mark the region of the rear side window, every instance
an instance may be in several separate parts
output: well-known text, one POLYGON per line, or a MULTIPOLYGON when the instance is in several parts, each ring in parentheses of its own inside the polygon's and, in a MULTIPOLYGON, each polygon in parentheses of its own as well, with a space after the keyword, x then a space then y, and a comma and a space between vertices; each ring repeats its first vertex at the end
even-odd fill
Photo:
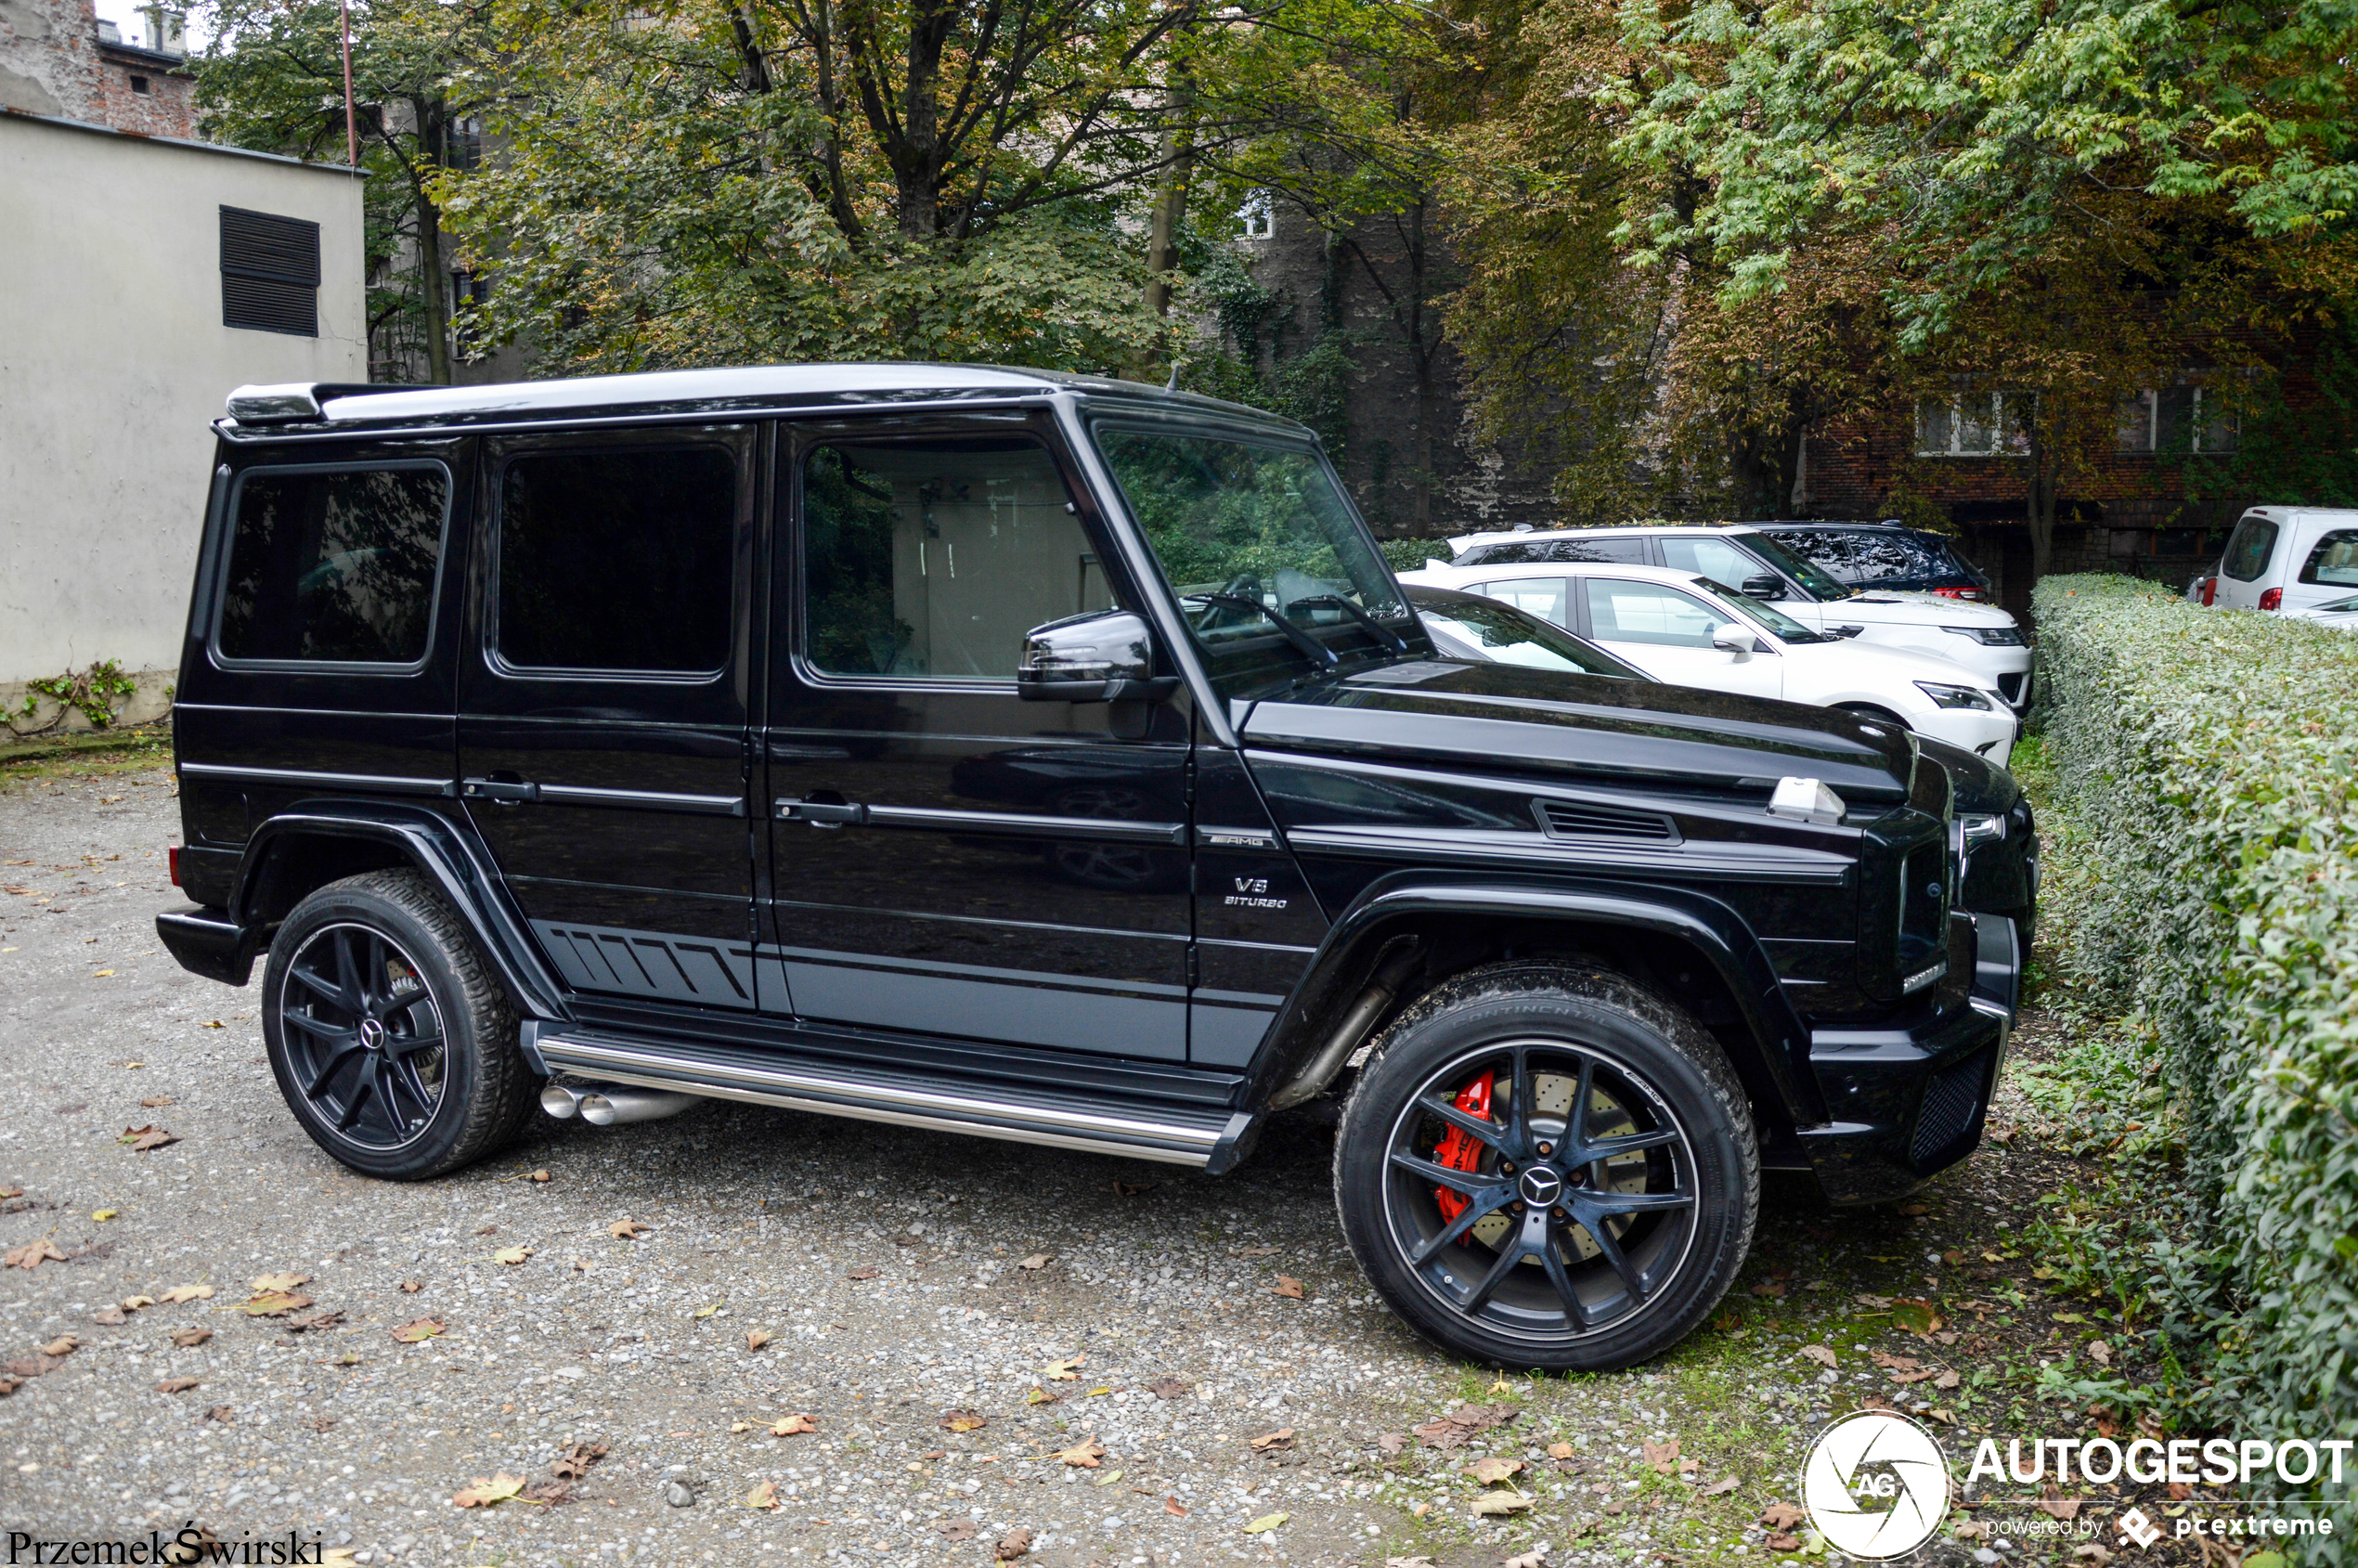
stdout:
POLYGON ((1642 538, 1616 537, 1598 538, 1561 538, 1505 541, 1471 547, 1454 563, 1458 564, 1515 564, 1547 563, 1647 564, 1646 543, 1642 538))
POLYGON ((1604 578, 1588 578, 1585 584, 1593 636, 1599 641, 1709 649, 1717 628, 1737 621, 1733 615, 1707 607, 1690 596, 1660 585, 1604 578))
POLYGON ((1690 537, 1671 537, 1661 540, 1665 565, 1672 569, 1691 572, 1731 588, 1741 589, 1747 579, 1769 574, 1764 564, 1748 552, 1722 539, 1690 537))
POLYGON ((716 672, 727 664, 732 631, 732 546, 737 511, 737 463, 727 447, 693 446, 525 454, 508 461, 501 481, 496 647, 504 663, 522 668, 678 674, 716 672))
POLYGON ((1779 530, 1773 535, 1777 541, 1799 552, 1843 581, 1855 584, 1965 576, 1944 547, 1899 529, 1886 530, 1779 530))
POLYGON ((377 466, 249 469, 235 491, 228 568, 215 645, 221 656, 234 660, 410 665, 425 657, 429 643, 434 587, 447 507, 450 477, 439 462, 377 466))
POLYGON ((2260 517, 2246 517, 2240 521, 2229 541, 2222 564, 2224 574, 2240 581, 2253 581, 2266 569, 2278 532, 2278 526, 2274 522, 2260 517))
POLYGON ((2299 579, 2302 584, 2332 586, 2358 586, 2358 530, 2338 530, 2325 535, 2311 552, 2299 579))
POLYGON ((1470 591, 1509 604, 1527 615, 1534 616, 1558 626, 1568 628, 1572 624, 1567 603, 1565 580, 1561 578, 1535 578, 1499 581, 1470 586, 1470 591))

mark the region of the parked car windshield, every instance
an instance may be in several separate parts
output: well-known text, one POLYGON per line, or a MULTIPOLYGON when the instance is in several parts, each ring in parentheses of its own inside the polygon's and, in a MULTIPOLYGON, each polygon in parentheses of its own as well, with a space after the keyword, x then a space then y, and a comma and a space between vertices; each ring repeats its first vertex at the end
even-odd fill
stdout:
POLYGON ((1764 627, 1783 641, 1790 643, 1807 643, 1833 641, 1770 606, 1707 577, 1697 577, 1696 586, 1706 590, 1716 599, 1754 622, 1764 627))
POLYGON ((1417 610, 1443 653, 1464 652, 1485 660, 1525 667, 1639 679, 1651 679, 1628 664, 1544 620, 1509 605, 1470 594, 1438 598, 1410 590, 1417 610))
POLYGON ((1851 597, 1859 590, 1832 574, 1816 563, 1793 551, 1769 534, 1755 531, 1744 534, 1744 543, 1761 558, 1799 584, 1812 598, 1820 602, 1837 602, 1851 597))
POLYGON ((1328 658, 1304 644, 1313 641, 1341 664, 1429 651, 1428 642, 1395 578, 1320 456, 1311 447, 1170 427, 1099 424, 1095 440, 1181 608, 1217 684, 1226 695, 1328 667, 1328 658))

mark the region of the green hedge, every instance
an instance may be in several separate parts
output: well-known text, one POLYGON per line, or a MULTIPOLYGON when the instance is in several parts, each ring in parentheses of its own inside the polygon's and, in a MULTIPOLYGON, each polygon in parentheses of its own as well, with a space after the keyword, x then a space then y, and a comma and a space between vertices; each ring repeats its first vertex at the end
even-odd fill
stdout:
MULTIPOLYGON (((2088 837, 2101 880, 2085 900, 2080 967, 2139 1009, 2160 1041, 2170 1095, 2186 1129, 2185 1175, 2221 1270, 2209 1418, 2235 1435, 2358 1436, 2358 637, 2267 615, 2200 609, 2150 585, 2113 577, 2064 576, 2041 582, 2035 601, 2044 721, 2065 809, 2088 837)), ((2339 1533, 2323 1555, 2350 1552, 2339 1533)))

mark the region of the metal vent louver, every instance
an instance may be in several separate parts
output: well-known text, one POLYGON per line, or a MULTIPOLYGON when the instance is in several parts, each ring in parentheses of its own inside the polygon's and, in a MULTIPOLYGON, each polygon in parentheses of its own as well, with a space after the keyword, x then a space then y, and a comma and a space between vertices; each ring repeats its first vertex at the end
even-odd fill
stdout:
POLYGON ((319 225, 306 220, 225 206, 219 207, 223 326, 314 337, 317 336, 317 294, 320 278, 319 225))
POLYGON ((1674 823, 1660 814, 1597 804, 1559 800, 1535 800, 1533 807, 1542 830, 1550 837, 1591 839, 1603 838, 1660 844, 1676 844, 1680 838, 1674 823))

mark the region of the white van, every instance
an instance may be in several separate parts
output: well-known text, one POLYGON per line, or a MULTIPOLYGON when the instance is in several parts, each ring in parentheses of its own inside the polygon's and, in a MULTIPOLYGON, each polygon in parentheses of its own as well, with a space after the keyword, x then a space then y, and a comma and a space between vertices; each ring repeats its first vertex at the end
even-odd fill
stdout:
POLYGON ((2306 611, 2358 593, 2358 511, 2271 506, 2248 510, 2231 534, 2216 569, 2189 587, 2187 598, 2209 606, 2276 612, 2306 611))

